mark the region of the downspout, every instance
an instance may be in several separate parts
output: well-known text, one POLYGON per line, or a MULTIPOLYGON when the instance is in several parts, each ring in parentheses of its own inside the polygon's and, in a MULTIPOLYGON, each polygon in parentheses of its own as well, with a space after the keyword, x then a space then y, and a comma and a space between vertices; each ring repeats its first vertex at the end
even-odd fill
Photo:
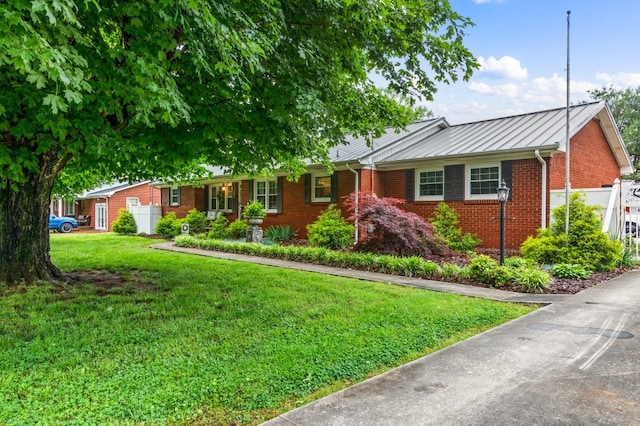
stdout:
POLYGON ((358 213, 359 199, 359 176, 358 172, 351 168, 347 162, 346 168, 352 172, 355 176, 355 191, 354 189, 355 196, 354 219, 354 225, 355 229, 354 234, 355 244, 359 241, 358 213))
POLYGON ((542 194, 541 201, 542 212, 541 217, 541 229, 546 229, 546 219, 547 201, 546 202, 547 195, 547 169, 545 161, 540 154, 539 150, 536 149, 534 153, 541 165, 542 175, 541 196, 542 194))

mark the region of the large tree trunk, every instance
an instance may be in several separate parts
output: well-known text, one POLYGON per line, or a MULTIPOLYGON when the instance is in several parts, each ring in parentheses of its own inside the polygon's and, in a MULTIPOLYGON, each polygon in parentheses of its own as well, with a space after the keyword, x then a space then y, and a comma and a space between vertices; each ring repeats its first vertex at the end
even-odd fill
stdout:
POLYGON ((0 282, 13 283, 25 282, 29 283, 38 280, 54 281, 62 278, 61 271, 51 263, 49 252, 50 246, 49 239, 48 220, 50 212, 50 199, 55 179, 60 170, 61 160, 49 157, 42 159, 40 172, 28 174, 26 182, 5 182, 4 188, 0 188, 0 282))

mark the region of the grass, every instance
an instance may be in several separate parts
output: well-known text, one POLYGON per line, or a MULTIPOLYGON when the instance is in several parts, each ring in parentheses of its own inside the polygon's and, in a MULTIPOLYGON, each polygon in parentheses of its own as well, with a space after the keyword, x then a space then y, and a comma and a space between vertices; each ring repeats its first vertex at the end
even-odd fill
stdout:
POLYGON ((63 271, 100 271, 103 276, 118 274, 129 281, 117 286, 97 286, 93 284, 53 285, 47 283, 9 288, 0 284, 0 425, 61 424, 147 425, 170 424, 255 424, 371 376, 434 351, 534 310, 532 306, 501 303, 415 289, 149 249, 154 240, 106 234, 51 235, 51 257, 63 271))

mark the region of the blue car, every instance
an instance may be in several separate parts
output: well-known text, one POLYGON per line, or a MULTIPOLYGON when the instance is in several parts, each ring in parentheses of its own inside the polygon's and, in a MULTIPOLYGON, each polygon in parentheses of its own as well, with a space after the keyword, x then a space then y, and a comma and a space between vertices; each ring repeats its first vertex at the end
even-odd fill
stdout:
POLYGON ((49 230, 55 230, 62 233, 70 233, 73 229, 78 227, 78 224, 75 218, 71 217, 59 217, 51 213, 49 220, 48 225, 49 230))

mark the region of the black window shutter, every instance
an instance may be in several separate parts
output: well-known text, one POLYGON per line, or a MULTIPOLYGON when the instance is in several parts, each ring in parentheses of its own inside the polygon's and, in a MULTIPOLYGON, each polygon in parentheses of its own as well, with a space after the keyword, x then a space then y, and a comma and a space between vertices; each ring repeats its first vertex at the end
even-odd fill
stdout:
POLYGON ((171 197, 171 187, 167 187, 169 188, 166 188, 167 197, 166 198, 166 205, 169 206, 172 204, 170 203, 171 197))
POLYGON ((178 200, 177 205, 180 206, 181 204, 181 187, 178 187, 177 190, 178 200))
POLYGON ((339 172, 335 171, 334 172, 331 176, 331 202, 335 204, 338 200, 338 173, 339 172))
POLYGON ((308 204, 311 200, 311 175, 306 173, 303 177, 304 189, 304 202, 308 204))
POLYGON ((209 190, 209 185, 204 185, 204 210, 207 211, 210 209, 209 202, 209 196, 208 198, 209 190))
POLYGON ((254 198, 254 181, 255 180, 251 179, 249 180, 248 181, 248 202, 251 202, 254 198))
POLYGON ((238 196, 238 192, 239 188, 237 183, 233 183, 232 186, 233 193, 233 197, 231 209, 234 214, 237 212, 238 196))
POLYGON ((277 213, 281 214, 283 209, 283 190, 284 178, 283 176, 279 176, 278 178, 277 176, 277 213))
POLYGON ((414 202, 415 198, 415 169, 406 169, 405 172, 405 198, 407 202, 414 202))
POLYGON ((464 201, 464 195, 465 181, 464 164, 459 165, 445 166, 444 171, 444 201, 464 201))
POLYGON ((512 200, 513 188, 513 181, 512 164, 512 160, 506 160, 501 162, 501 171, 502 177, 507 187, 511 188, 509 195, 508 200, 512 200))

